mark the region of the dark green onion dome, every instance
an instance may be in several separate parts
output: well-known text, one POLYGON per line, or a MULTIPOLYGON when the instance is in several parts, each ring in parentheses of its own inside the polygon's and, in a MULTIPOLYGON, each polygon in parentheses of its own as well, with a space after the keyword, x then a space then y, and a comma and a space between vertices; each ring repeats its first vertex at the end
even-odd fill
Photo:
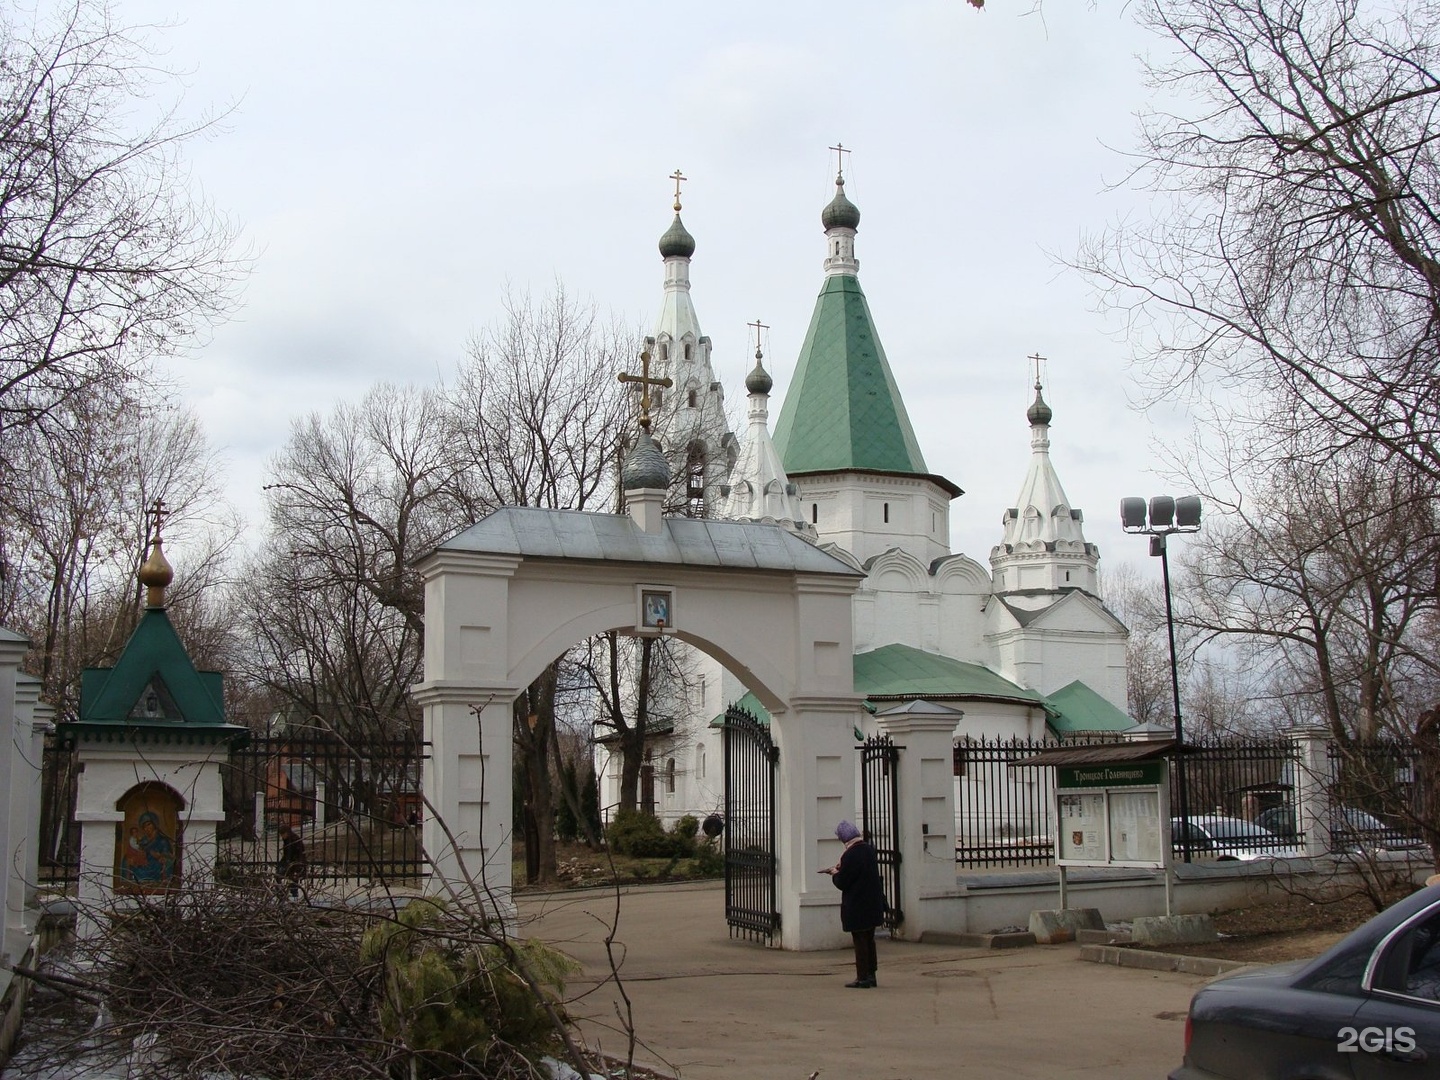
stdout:
POLYGON ((1031 426, 1049 425, 1053 415, 1051 408, 1045 402, 1041 394, 1041 385, 1038 381, 1035 385, 1036 395, 1034 403, 1029 407, 1026 414, 1031 426))
POLYGON ((662 258, 679 257, 689 258, 693 255, 696 245, 695 240, 685 228, 677 211, 672 224, 659 240, 659 248, 662 258))
POLYGON ((830 203, 822 210, 822 224, 826 230, 839 227, 857 230, 860 220, 860 210, 845 196, 843 177, 837 175, 837 193, 830 203))
POLYGON ((747 391, 752 394, 763 394, 768 395, 773 387, 773 380, 763 367, 761 350, 757 349, 756 354, 756 364, 753 370, 746 377, 745 384, 747 391))
POLYGON ((622 465, 621 476, 623 490, 650 489, 665 489, 669 487, 671 473, 669 464, 663 453, 648 432, 642 431, 636 445, 627 454, 622 465))

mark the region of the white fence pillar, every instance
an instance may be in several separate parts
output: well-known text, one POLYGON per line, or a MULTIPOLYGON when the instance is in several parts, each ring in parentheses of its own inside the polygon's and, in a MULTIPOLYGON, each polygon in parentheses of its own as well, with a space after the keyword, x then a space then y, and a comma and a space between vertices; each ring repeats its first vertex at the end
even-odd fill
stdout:
POLYGON ((1322 856, 1329 853, 1331 846, 1330 828, 1331 816, 1330 795, 1333 777, 1329 753, 1329 731, 1319 726, 1294 727, 1287 733, 1296 747, 1294 780, 1296 827, 1304 836, 1303 847, 1307 856, 1322 856))
POLYGON ((24 940, 29 934, 26 917, 26 895, 34 887, 35 879, 27 876, 30 863, 30 852, 35 845, 38 822, 34 794, 40 786, 40 761, 33 756, 32 722, 41 687, 40 680, 20 673, 17 677, 14 698, 13 743, 8 792, 9 841, 5 853, 5 871, 10 881, 4 914, 4 928, 7 939, 24 940))
POLYGON ((0 954, 18 961, 17 950, 24 948, 24 943, 9 933, 9 905, 12 891, 23 894, 24 883, 13 869, 13 848, 24 827, 12 805, 14 779, 16 767, 15 760, 24 744, 17 745, 17 681, 19 665, 28 648, 29 640, 0 628, 0 779, 10 788, 0 798, 0 875, 0 916, 4 916, 4 933, 0 935, 0 954))
POLYGON ((900 747, 896 784, 899 796, 900 904, 904 918, 895 936, 917 941, 926 930, 950 929, 934 901, 955 891, 955 803, 953 773, 953 738, 963 711, 923 700, 906 703, 876 715, 877 726, 900 747))
MULTIPOLYGON (((30 757, 38 774, 32 783, 30 817, 32 828, 25 867, 26 903, 31 910, 31 917, 38 917, 38 889, 40 866, 40 856, 50 839, 40 833, 43 786, 43 771, 45 738, 54 731, 54 707, 42 702, 36 704, 32 713, 30 729, 30 757)), ((62 796, 58 796, 59 809, 57 813, 63 817, 66 804, 62 796)))

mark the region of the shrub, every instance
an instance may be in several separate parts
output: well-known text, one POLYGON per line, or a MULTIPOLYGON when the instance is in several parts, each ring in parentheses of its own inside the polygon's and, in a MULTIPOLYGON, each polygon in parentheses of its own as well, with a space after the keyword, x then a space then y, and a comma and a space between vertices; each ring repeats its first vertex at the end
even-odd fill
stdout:
POLYGON ((713 839, 708 839, 696 845, 693 861, 694 870, 697 876, 715 877, 723 874, 725 867, 724 855, 717 841, 713 839))
POLYGON ((676 821, 671 830, 673 834, 694 840, 699 830, 699 820, 692 815, 685 815, 676 821))
MULTIPOLYGON (((380 1010, 380 1030, 384 1037, 404 1043, 415 1055, 411 1076, 435 1077, 454 1076, 456 1067, 481 1066, 498 1045, 507 1047, 527 1057, 557 1050, 558 1036, 541 1001, 537 1000, 501 944, 472 944, 462 924, 451 924, 441 903, 417 899, 392 920, 368 930, 362 944, 362 959, 383 965, 387 986, 380 1010)), ((538 941, 513 942, 513 956, 536 977, 552 1002, 560 1000, 566 976, 579 970, 575 962, 538 941)))
POLYGON ((654 816, 633 810, 621 810, 616 814, 607 831, 607 837, 611 850, 617 854, 639 857, 670 857, 673 853, 673 841, 654 816))

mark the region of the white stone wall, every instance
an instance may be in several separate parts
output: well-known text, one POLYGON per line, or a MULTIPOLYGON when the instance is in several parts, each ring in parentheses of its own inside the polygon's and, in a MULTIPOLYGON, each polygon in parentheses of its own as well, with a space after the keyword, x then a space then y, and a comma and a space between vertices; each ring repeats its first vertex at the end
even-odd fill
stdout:
POLYGON ((799 487, 802 518, 814 522, 822 543, 833 542, 853 555, 861 564, 892 548, 902 548, 927 567, 934 561, 949 554, 949 495, 936 484, 924 478, 843 472, 792 477, 799 487))

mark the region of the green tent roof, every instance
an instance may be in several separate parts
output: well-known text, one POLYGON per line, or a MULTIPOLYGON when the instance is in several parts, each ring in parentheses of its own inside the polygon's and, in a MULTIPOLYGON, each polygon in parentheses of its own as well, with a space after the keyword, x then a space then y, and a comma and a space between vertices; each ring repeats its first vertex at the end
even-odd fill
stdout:
POLYGON ((203 724, 224 724, 223 677, 217 672, 198 672, 163 608, 147 608, 114 668, 90 668, 82 673, 80 716, 81 722, 124 722, 135 718, 132 713, 144 692, 153 686, 158 690, 164 719, 203 724))
POLYGON ((1124 712, 1081 681, 1076 680, 1047 697, 1058 714, 1051 717, 1050 726, 1058 733, 1064 734, 1080 732, 1117 732, 1133 727, 1135 722, 1124 712))
POLYGON ((983 666, 927 652, 902 644, 891 644, 854 656, 854 689, 868 698, 943 697, 962 697, 1033 705, 1052 711, 1045 698, 1037 692, 1023 688, 983 666))
POLYGON ((818 297, 794 375, 776 425, 773 440, 788 474, 860 470, 930 476, 887 361, 858 279, 849 274, 828 277, 818 297))

